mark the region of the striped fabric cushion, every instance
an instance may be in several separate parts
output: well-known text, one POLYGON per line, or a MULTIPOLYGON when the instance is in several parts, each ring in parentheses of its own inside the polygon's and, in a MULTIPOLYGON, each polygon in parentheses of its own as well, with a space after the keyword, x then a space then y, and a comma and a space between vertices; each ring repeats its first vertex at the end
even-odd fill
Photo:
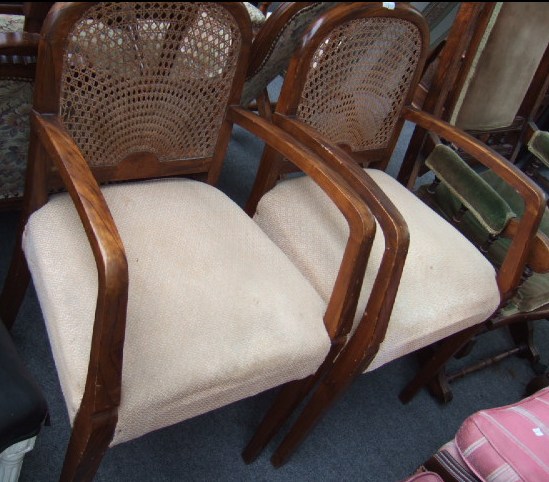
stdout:
POLYGON ((420 473, 414 474, 414 475, 402 482, 444 482, 442 478, 437 474, 433 472, 422 472, 420 473))
POLYGON ((549 387, 516 404, 477 412, 465 420, 455 438, 457 448, 470 469, 483 480, 491 482, 534 481, 549 481, 549 387))

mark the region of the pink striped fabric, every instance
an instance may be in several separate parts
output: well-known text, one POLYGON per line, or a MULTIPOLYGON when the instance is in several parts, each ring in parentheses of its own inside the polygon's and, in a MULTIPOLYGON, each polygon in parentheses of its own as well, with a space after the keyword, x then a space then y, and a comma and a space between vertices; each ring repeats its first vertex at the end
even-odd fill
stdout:
POLYGON ((488 482, 512 482, 516 481, 543 482, 549 481, 549 387, 516 404, 477 412, 464 421, 455 438, 457 448, 470 469, 481 479, 488 482))
POLYGON ((420 473, 414 474, 414 475, 402 482, 444 482, 442 478, 437 474, 433 472, 422 472, 420 473))

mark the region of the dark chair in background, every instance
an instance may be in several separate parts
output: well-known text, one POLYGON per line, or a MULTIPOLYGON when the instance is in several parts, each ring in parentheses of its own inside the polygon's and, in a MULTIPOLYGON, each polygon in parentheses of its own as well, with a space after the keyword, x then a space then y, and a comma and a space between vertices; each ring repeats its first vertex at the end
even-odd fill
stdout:
POLYGON ((282 2, 274 11, 265 22, 252 43, 250 54, 250 61, 241 100, 242 106, 247 106, 254 101, 264 117, 270 115, 270 100, 266 90, 269 83, 279 75, 284 74, 287 68, 291 57, 300 43, 304 32, 321 14, 335 6, 338 2, 282 2))
POLYGON ((25 454, 33 449, 36 438, 46 420, 48 411, 46 402, 40 388, 19 357, 13 342, 5 326, 0 321, 0 464, 0 479, 4 482, 17 482, 25 454))
MULTIPOLYGON (((427 93, 422 105, 423 109, 464 130, 488 145, 513 163, 526 140, 523 136, 528 122, 535 121, 542 115, 549 87, 549 32, 546 27, 549 23, 549 10, 534 2, 515 3, 511 2, 463 2, 448 36, 445 46, 434 63, 432 74, 423 86, 427 93)), ((418 170, 422 164, 420 153, 425 141, 425 132, 418 128, 413 136, 399 178, 403 183, 408 181, 414 169, 418 170)))
MULTIPOLYGON (((329 159, 334 155, 354 161, 355 190, 365 178, 377 185, 377 199, 388 210, 397 209, 402 216, 388 219, 381 210, 370 206, 384 235, 376 235, 356 315, 347 342, 333 364, 324 368, 300 393, 302 398, 319 382, 307 404, 272 458, 276 466, 284 463, 322 415, 358 375, 452 335, 466 339, 470 330, 476 329, 510 298, 521 278, 531 239, 536 234, 544 208, 543 195, 520 170, 467 134, 430 115, 412 108, 411 104, 429 47, 427 23, 412 7, 398 4, 394 10, 384 8, 378 3, 338 6, 325 13, 304 36, 304 40, 291 61, 272 120, 275 125, 284 126, 296 135, 313 135, 316 140, 315 152, 329 159), (520 193, 527 206, 501 268, 497 272, 479 250, 447 222, 385 172, 405 119, 460 147, 481 163, 491 168, 520 193), (295 118, 309 128, 294 124, 295 118), (358 165, 368 166, 365 172, 358 165)), ((324 196, 302 175, 277 182, 281 176, 295 170, 276 152, 266 147, 247 210, 325 298, 333 285, 347 236, 343 220, 327 203, 324 196), (299 225, 301 229, 289 237, 288 226, 299 225)), ((261 428, 244 453, 247 462, 254 459, 286 419, 301 398, 277 398, 278 404, 262 422, 261 428), (280 410, 286 404, 287 414, 280 410)))

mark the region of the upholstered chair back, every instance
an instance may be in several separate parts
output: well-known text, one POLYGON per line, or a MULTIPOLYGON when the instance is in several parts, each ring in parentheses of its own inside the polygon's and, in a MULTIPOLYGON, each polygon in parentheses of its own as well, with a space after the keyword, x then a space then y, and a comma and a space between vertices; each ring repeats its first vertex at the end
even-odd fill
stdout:
POLYGON ((549 43, 549 10, 546 5, 533 2, 498 2, 493 11, 487 27, 476 51, 461 90, 455 98, 450 118, 451 123, 465 130, 490 130, 511 126, 525 97, 549 43))

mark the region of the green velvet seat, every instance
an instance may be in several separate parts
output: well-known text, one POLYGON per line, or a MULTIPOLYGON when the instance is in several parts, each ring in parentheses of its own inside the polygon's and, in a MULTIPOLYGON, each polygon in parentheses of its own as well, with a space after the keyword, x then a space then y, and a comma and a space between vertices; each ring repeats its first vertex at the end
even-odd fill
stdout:
MULTIPOLYGON (((436 188, 434 195, 430 196, 428 192, 431 188, 426 186, 421 187, 422 195, 430 198, 430 203, 447 219, 454 220, 454 224, 475 244, 487 247, 486 257, 495 265, 499 267, 510 244, 509 240, 499 236, 513 217, 520 217, 524 210, 523 202, 518 194, 500 178, 490 171, 485 171, 479 174, 467 165, 453 150, 446 146, 438 145, 426 161, 442 182, 436 188), (496 239, 490 244, 488 240, 491 234, 496 239), (466 212, 461 206, 467 206, 466 212), (455 219, 459 220, 456 224, 455 219)), ((502 313, 507 316, 519 313, 528 313, 549 304, 549 273, 533 273, 520 287, 502 313)), ((549 237, 549 209, 546 209, 539 228, 542 233, 549 237)), ((540 141, 537 145, 543 150, 541 143, 547 140, 546 134, 537 136, 540 141)))

